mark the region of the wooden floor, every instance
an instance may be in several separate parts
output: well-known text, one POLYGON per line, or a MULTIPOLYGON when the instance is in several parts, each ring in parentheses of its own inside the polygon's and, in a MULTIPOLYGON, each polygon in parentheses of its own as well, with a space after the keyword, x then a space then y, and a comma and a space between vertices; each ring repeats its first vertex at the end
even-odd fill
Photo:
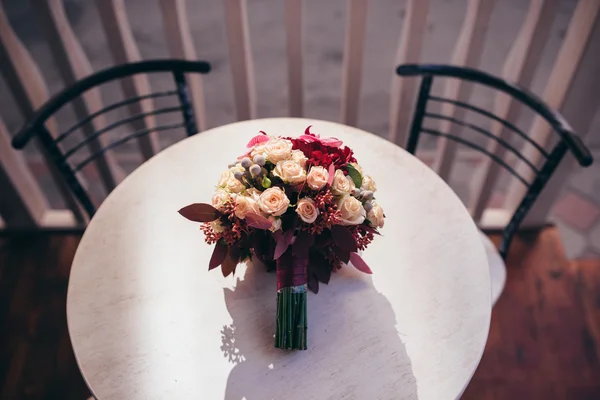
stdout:
MULTIPOLYGON (((505 291, 493 311, 489 340, 481 363, 463 398, 468 400, 505 399, 600 399, 600 260, 568 262, 565 258, 556 230, 549 228, 535 235, 522 236, 514 242, 508 261, 508 281, 505 291)), ((40 235, 32 237, 0 238, 0 399, 85 399, 90 395, 79 372, 71 348, 66 327, 65 300, 69 270, 79 237, 66 235, 40 235)))

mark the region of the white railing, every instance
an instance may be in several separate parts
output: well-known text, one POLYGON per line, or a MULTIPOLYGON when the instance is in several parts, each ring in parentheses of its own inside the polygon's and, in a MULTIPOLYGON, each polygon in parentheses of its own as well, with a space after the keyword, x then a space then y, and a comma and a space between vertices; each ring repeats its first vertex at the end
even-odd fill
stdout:
MULTIPOLYGON (((585 136, 600 105, 600 62, 593 49, 600 47, 600 0, 579 0, 556 58, 542 98, 554 108, 562 111, 580 135, 585 136)), ((68 210, 52 209, 28 168, 23 156, 10 148, 10 135, 0 117, 0 223, 5 227, 28 228, 70 228, 87 222, 60 178, 54 179, 68 210)), ((434 5, 428 0, 406 0, 404 22, 397 49, 388 49, 397 54, 394 65, 390 65, 391 89, 389 127, 389 140, 404 146, 419 80, 392 76, 396 64, 420 62, 426 35, 428 15, 434 5)), ((19 109, 26 119, 49 98, 47 86, 29 52, 15 33, 0 2, 0 68, 19 109)), ((257 117, 256 93, 246 0, 223 0, 235 105, 238 121, 257 117)), ((502 74, 505 79, 530 88, 559 5, 556 0, 530 0, 528 10, 520 31, 506 59, 502 74)), ((340 122, 356 126, 359 112, 364 50, 369 8, 369 0, 348 0, 340 102, 340 122)), ((62 79, 68 85, 94 72, 66 16, 62 0, 41 0, 34 7, 62 79)), ((286 0, 282 18, 285 22, 287 67, 289 102, 289 116, 304 116, 302 27, 304 3, 300 0, 286 0)), ((500 167, 485 159, 480 179, 474 181, 468 206, 476 220, 485 228, 503 227, 523 193, 523 187, 516 179, 510 182, 504 206, 498 210, 488 207, 492 190, 498 182, 500 167)), ((461 30, 449 63, 478 68, 486 41, 486 32, 498 0, 469 0, 461 30)), ((138 61, 141 55, 133 35, 123 0, 97 0, 96 4, 114 64, 138 61)), ((160 0, 159 4, 169 55, 176 58, 197 59, 189 26, 186 0, 160 0)), ((557 172, 525 221, 530 226, 539 226, 545 222, 559 191, 574 165, 568 158, 557 172)), ((95 166, 105 189, 110 192, 125 175, 110 150, 97 159, 95 166)), ((448 180, 458 153, 455 142, 439 140, 434 167, 443 179, 448 180)), ((202 77, 194 76, 189 79, 199 130, 206 129, 206 116, 202 77)), ((73 104, 77 118, 82 119, 103 107, 99 91, 91 90, 73 104)), ((513 122, 519 118, 519 106, 508 97, 499 94, 495 100, 494 113, 513 122)), ((123 93, 127 96, 139 96, 150 92, 150 83, 145 75, 121 81, 123 93)), ((448 79, 444 89, 445 97, 467 101, 472 91, 471 85, 448 79)), ((145 160, 160 151, 157 137, 151 135, 139 139, 139 150, 145 160)), ((543 144, 550 139, 550 133, 541 120, 535 119, 530 130, 532 137, 543 144)), ((151 99, 130 106, 130 113, 149 113, 154 107, 151 99)), ((137 121, 138 129, 152 128, 156 123, 152 115, 137 121)), ((444 113, 461 119, 462 110, 447 104, 444 113)), ((491 143, 489 148, 497 157, 506 158, 505 149, 491 143)), ((504 139, 509 133, 499 125, 492 125, 492 133, 504 139)), ((102 116, 94 119, 88 135, 105 124, 102 116)), ((104 145, 101 137, 88 143, 92 151, 104 145)), ((51 120, 47 124, 52 135, 58 132, 55 121, 51 120)), ((449 123, 440 130, 460 135, 449 123)), ((47 169, 56 176, 49 160, 45 157, 47 169)), ((517 164, 520 173, 526 174, 530 171, 517 164)), ((526 145, 522 151, 526 154, 534 154, 526 145)))

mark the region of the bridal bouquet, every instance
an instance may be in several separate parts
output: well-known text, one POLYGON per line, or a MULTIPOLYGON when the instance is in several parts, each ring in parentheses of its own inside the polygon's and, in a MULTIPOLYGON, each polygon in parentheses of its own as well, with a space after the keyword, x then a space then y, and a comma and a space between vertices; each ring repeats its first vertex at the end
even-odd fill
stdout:
POLYGON ((374 181, 365 174, 353 155, 353 151, 336 138, 323 138, 310 132, 310 127, 298 138, 273 137, 263 132, 249 140, 246 152, 221 175, 210 204, 202 203, 191 204, 179 210, 180 215, 192 221, 200 222, 207 243, 216 245, 209 263, 209 271, 220 266, 224 277, 234 273, 238 262, 255 257, 277 274, 277 305, 275 347, 287 349, 306 349, 307 317, 306 288, 317 294, 320 282, 329 283, 331 273, 349 263, 364 273, 373 273, 358 252, 365 249, 384 224, 384 211, 375 199, 376 186, 374 181))

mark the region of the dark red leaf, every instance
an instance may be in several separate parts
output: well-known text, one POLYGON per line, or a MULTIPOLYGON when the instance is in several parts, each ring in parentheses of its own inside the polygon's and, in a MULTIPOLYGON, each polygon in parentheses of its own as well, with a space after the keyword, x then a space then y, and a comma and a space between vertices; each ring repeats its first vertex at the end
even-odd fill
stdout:
POLYGON ((245 217, 248 226, 258 229, 260 229, 265 230, 270 228, 272 224, 271 223, 268 219, 258 214, 254 213, 247 213, 245 217))
POLYGON ((328 172, 328 185, 330 186, 332 185, 335 173, 335 166, 333 163, 329 165, 328 172))
POLYGON ((350 256, 350 261, 355 268, 367 274, 372 274, 372 271, 366 263, 358 253, 351 253, 350 256))
POLYGON ((225 259, 221 265, 222 272, 224 277, 228 276, 235 271, 238 261, 233 259, 228 255, 225 259))
POLYGON ((312 135, 312 133, 310 131, 310 127, 311 129, 312 125, 309 125, 305 130, 304 134, 307 135, 312 135))
POLYGON ((210 205, 205 203, 195 203, 187 206, 179 210, 179 214, 191 221, 198 222, 210 222, 216 220, 221 214, 217 209, 210 205))
POLYGON ((281 217, 282 223, 282 230, 285 231, 294 230, 296 227, 298 223, 298 214, 294 211, 290 211, 292 212, 287 212, 281 217))
POLYGON ((221 265, 227 256, 228 252, 228 247, 221 243, 217 243, 212 254, 209 264, 209 271, 221 265))
POLYGON ((323 283, 328 284, 331 276, 331 266, 321 253, 312 252, 310 258, 310 262, 308 268, 308 274, 314 274, 319 281, 323 283))
POLYGON ((364 224, 365 225, 361 225, 360 228, 366 231, 377 235, 382 235, 376 229, 368 225, 364 224))
POLYGON ((309 274, 307 277, 307 283, 308 289, 312 291, 313 293, 317 294, 319 290, 319 283, 317 279, 314 274, 309 274))
POLYGON ((331 234, 334 242, 338 246, 346 251, 351 252, 356 252, 357 250, 356 240, 350 231, 346 227, 339 225, 333 225, 331 228, 331 234))
POLYGON ((308 256, 309 251, 314 242, 314 236, 306 231, 300 231, 293 245, 292 250, 293 255, 296 256, 304 257, 308 256))
POLYGON ((288 247, 291 243, 293 236, 294 232, 293 230, 289 230, 285 232, 284 232, 279 239, 275 248, 274 256, 274 260, 276 260, 284 254, 288 247))
POLYGON ((334 252, 339 259, 343 262, 347 264, 349 261, 351 252, 345 250, 337 246, 334 246, 333 248, 334 252))

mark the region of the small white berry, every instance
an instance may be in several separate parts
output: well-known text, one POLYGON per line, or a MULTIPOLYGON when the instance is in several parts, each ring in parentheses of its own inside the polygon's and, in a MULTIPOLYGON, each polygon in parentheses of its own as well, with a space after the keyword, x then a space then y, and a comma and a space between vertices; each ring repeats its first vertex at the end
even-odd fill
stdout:
POLYGON ((250 158, 246 157, 244 157, 241 161, 241 166, 244 168, 249 169, 252 164, 252 160, 250 158))
POLYGON ((255 164, 251 166, 249 170, 252 175, 254 176, 258 176, 261 172, 261 168, 259 165, 255 164))

